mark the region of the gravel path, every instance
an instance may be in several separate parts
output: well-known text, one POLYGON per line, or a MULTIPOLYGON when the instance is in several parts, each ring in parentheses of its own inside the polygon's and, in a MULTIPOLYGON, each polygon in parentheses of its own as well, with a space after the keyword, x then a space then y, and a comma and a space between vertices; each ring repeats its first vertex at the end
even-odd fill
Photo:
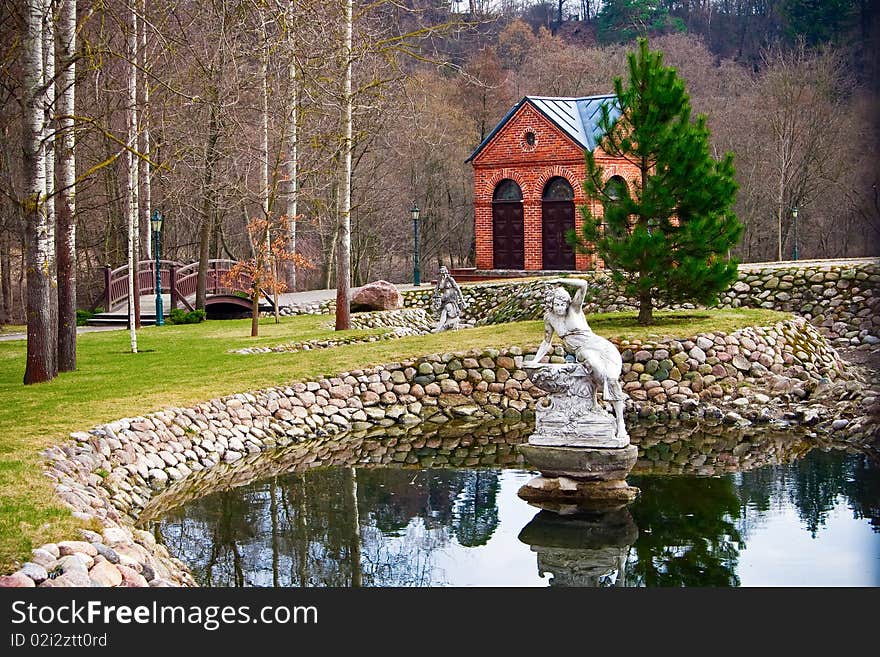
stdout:
POLYGON ((867 376, 868 380, 866 383, 873 388, 880 388, 880 346, 873 345, 869 347, 867 345, 859 348, 838 348, 837 350, 840 355, 851 364, 859 366, 867 376))

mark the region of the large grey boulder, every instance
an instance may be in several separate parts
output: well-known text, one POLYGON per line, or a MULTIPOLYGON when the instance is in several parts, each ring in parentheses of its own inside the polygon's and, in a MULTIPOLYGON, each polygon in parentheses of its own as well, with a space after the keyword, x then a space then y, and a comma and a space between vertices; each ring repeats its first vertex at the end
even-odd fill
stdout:
POLYGON ((395 310, 403 307, 403 296, 394 284, 383 280, 378 280, 359 288, 352 297, 351 304, 351 312, 395 310))

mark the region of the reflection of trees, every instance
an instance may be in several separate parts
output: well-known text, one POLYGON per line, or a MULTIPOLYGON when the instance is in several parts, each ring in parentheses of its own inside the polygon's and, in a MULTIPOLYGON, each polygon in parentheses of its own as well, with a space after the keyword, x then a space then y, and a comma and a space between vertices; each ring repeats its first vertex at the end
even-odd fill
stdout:
POLYGON ((465 484, 456 503, 454 525, 457 540, 462 546, 471 547, 482 545, 488 542, 498 525, 498 511, 496 501, 496 496, 500 488, 498 472, 487 470, 466 471, 465 484))
POLYGON ((429 527, 437 524, 448 525, 451 521, 454 500, 465 485, 467 472, 463 470, 439 469, 422 470, 389 468, 363 468, 358 471, 362 485, 359 492, 359 504, 362 515, 369 517, 379 530, 388 535, 403 533, 414 517, 422 518, 429 527))
POLYGON ((281 477, 206 496, 169 515, 156 525, 171 553, 189 563, 198 582, 208 586, 423 586, 440 583, 443 576, 433 566, 433 554, 456 537, 463 546, 485 544, 498 526, 496 496, 500 484, 497 470, 417 470, 397 468, 343 468, 322 469, 281 477))
POLYGON ((805 457, 793 463, 741 474, 738 492, 744 506, 752 505, 764 511, 774 504, 792 503, 814 539, 820 528, 824 526, 831 511, 838 506, 840 496, 845 496, 856 518, 868 518, 876 531, 880 531, 880 473, 865 455, 843 455, 839 452, 825 452, 814 449, 805 457))
POLYGON ((852 458, 851 475, 845 480, 843 492, 848 497, 850 506, 856 518, 867 518, 875 532, 880 532, 880 468, 865 455, 859 455, 852 458))
POLYGON ((735 573, 739 549, 744 548, 744 537, 754 525, 760 523, 771 508, 793 506, 814 538, 831 513, 845 497, 855 517, 868 519, 876 531, 880 531, 880 469, 865 456, 815 450, 793 463, 768 467, 719 478, 675 477, 644 477, 635 482, 643 491, 630 509, 641 531, 632 553, 637 560, 627 568, 632 581, 649 586, 722 586, 737 585, 739 580, 735 573))
POLYGON ((379 530, 375 525, 362 526, 362 564, 364 586, 428 586, 445 584, 442 573, 438 571, 433 562, 434 552, 449 543, 450 535, 448 527, 438 526, 431 528, 426 526, 422 519, 415 519, 399 537, 390 538, 379 530))
POLYGON ((655 586, 735 586, 740 584, 735 572, 741 538, 731 519, 739 516, 739 502, 730 478, 703 478, 684 476, 680 477, 647 477, 634 482, 641 490, 640 496, 630 509, 640 533, 630 553, 630 563, 627 567, 627 582, 632 585, 655 586))
POLYGON ((357 554, 349 520, 354 514, 351 473, 347 469, 323 470, 321 486, 309 485, 303 475, 269 481, 206 496, 160 522, 163 540, 173 553, 190 565, 197 580, 207 586, 284 585, 311 586, 350 586, 357 581, 354 575, 357 554))
POLYGON ((814 539, 819 528, 825 525, 828 514, 836 505, 837 499, 845 484, 848 474, 847 461, 834 454, 824 453, 814 450, 808 457, 782 469, 781 477, 787 488, 790 501, 797 509, 799 515, 814 539))
POLYGON ((170 516, 163 524, 163 541, 175 555, 190 565, 197 580, 208 586, 243 586, 247 569, 240 545, 240 540, 247 540, 253 536, 253 522, 260 513, 250 500, 242 498, 235 490, 216 494, 210 505, 199 505, 187 510, 187 516, 170 516))
POLYGON ((373 521, 378 529, 387 535, 403 535, 414 519, 419 518, 426 529, 451 525, 459 544, 468 547, 486 544, 498 525, 496 498, 499 487, 499 471, 486 469, 468 470, 438 469, 419 470, 386 468, 366 468, 359 470, 359 505, 362 513, 373 521))

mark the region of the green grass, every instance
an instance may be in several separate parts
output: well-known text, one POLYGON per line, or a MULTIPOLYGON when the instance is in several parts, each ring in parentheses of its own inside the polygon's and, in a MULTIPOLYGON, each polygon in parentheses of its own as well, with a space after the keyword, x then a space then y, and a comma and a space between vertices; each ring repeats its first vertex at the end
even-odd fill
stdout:
MULTIPOLYGON (((340 336, 325 326, 334 319, 329 316, 284 317, 277 326, 272 319, 261 320, 260 338, 249 338, 250 320, 211 321, 200 324, 142 328, 138 334, 139 354, 130 353, 128 331, 92 332, 78 336, 78 369, 48 383, 28 386, 22 384, 26 352, 25 340, 0 342, 0 481, 0 572, 9 572, 15 563, 27 558, 33 546, 71 536, 75 527, 83 526, 55 501, 51 481, 41 473, 38 450, 65 440, 70 432, 87 430, 103 422, 140 415, 171 406, 184 406, 221 396, 428 354, 487 347, 538 345, 544 332, 541 321, 523 322, 296 353, 234 354, 228 350, 340 336)), ((592 328, 605 337, 653 339, 665 337, 685 337, 711 330, 731 331, 743 326, 771 324, 790 315, 764 310, 736 310, 657 313, 657 323, 651 327, 638 327, 634 314, 609 314, 589 316, 592 328)), ((348 331, 343 336, 386 332, 387 328, 370 331, 348 331)))

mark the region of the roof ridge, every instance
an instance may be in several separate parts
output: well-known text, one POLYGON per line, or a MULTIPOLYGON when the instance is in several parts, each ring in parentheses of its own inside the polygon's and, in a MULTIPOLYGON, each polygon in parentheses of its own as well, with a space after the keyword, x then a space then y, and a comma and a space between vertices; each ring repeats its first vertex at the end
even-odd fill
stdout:
POLYGON ((616 93, 610 92, 610 93, 590 95, 591 96, 549 96, 527 95, 524 97, 529 99, 550 100, 585 100, 616 97, 616 93))

